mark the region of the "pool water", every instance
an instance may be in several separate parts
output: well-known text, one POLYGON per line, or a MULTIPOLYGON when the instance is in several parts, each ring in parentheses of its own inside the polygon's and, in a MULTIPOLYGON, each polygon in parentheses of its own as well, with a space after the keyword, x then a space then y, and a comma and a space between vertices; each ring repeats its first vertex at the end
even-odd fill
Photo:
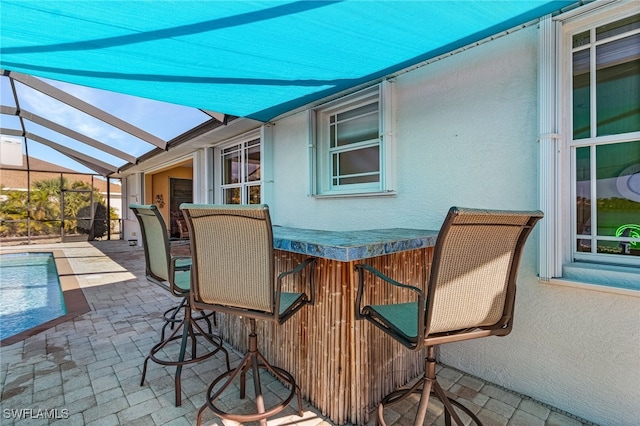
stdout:
POLYGON ((66 314, 66 309, 58 275, 52 253, 13 253, 0 255, 0 340, 7 338, 54 319, 66 314))

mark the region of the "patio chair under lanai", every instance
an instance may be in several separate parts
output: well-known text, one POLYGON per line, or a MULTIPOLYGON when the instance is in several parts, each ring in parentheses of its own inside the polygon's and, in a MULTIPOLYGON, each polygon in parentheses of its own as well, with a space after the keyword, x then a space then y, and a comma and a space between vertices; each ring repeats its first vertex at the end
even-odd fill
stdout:
POLYGON ((397 390, 384 397, 378 408, 377 424, 385 425, 383 410, 384 406, 402 401, 413 393, 422 394, 413 426, 423 426, 431 394, 443 403, 446 424, 450 426, 452 418, 457 425, 464 425, 457 410, 463 411, 478 426, 483 424, 471 410, 459 402, 448 397, 436 378, 436 347, 441 344, 491 336, 505 336, 512 331, 517 274, 524 244, 535 225, 543 216, 542 211, 512 211, 469 209, 451 207, 438 235, 426 290, 397 282, 368 265, 358 263, 359 284, 356 300, 356 317, 365 319, 408 348, 414 350, 426 348, 425 369, 423 377, 410 388, 397 390), (370 303, 362 308, 363 297, 372 299, 372 292, 387 284, 415 293, 416 302, 385 304, 370 303))
POLYGON ((164 312, 165 322, 161 336, 161 341, 152 348, 144 362, 141 383, 141 387, 144 383, 149 359, 159 364, 169 366, 176 366, 175 383, 175 406, 181 405, 181 374, 183 365, 199 362, 212 356, 221 351, 225 354, 227 370, 230 370, 229 355, 223 347, 222 340, 219 336, 213 335, 209 318, 215 315, 202 312, 198 318, 193 317, 189 299, 191 278, 191 258, 183 256, 179 257, 172 256, 170 252, 169 239, 163 218, 155 205, 143 205, 131 204, 130 207, 139 221, 144 245, 146 268, 146 276, 149 281, 159 285, 176 297, 181 298, 181 304, 164 312), (177 359, 162 358, 161 352, 172 342, 180 339, 180 351, 177 359), (198 356, 197 351, 197 336, 213 345, 214 349, 198 356), (174 331, 165 339, 164 336, 165 330, 170 324, 174 331), (198 321, 205 323, 208 330, 204 330, 198 321), (191 340, 189 355, 187 356, 188 340, 191 340))
POLYGON ((302 308, 314 303, 313 274, 314 258, 307 258, 292 270, 283 272, 275 278, 273 239, 272 229, 268 207, 264 205, 210 205, 182 204, 190 231, 193 260, 193 289, 191 297, 194 309, 212 309, 232 315, 238 315, 248 320, 249 330, 248 351, 236 368, 217 377, 209 386, 206 402, 198 413, 197 424, 201 424, 203 412, 208 408, 221 418, 241 422, 259 421, 261 426, 267 426, 266 418, 274 415, 285 409, 297 393, 299 415, 302 416, 302 403, 300 390, 291 373, 269 363, 258 349, 256 320, 266 320, 278 325, 283 324, 302 308), (256 410, 251 413, 227 412, 222 395, 239 376, 240 399, 245 397, 247 373, 252 376, 255 394, 256 410), (275 394, 275 400, 264 396, 259 370, 266 370, 288 386, 288 395, 282 398, 275 394), (284 278, 293 274, 302 275, 307 268, 308 287, 303 291, 291 292, 283 291, 284 278))

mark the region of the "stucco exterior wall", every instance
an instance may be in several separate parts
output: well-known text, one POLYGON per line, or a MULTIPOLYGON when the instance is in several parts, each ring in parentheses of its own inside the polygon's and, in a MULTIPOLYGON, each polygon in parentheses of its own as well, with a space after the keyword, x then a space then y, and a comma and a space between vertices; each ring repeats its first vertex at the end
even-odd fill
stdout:
MULTIPOLYGON (((274 224, 289 226, 337 230, 400 227, 438 229, 449 206, 519 209, 536 209, 538 204, 537 83, 538 28, 530 27, 402 75, 396 80, 397 108, 397 195, 393 197, 375 197, 320 199, 309 196, 308 127, 305 112, 278 121, 273 129, 274 143, 273 162, 275 166, 273 199, 269 199, 274 224)), ((639 332, 640 298, 539 283, 536 276, 537 236, 535 232, 528 242, 520 272, 514 333, 504 338, 493 338, 448 345, 441 350, 441 361, 448 364, 596 423, 611 425, 634 425, 640 413, 639 332)))
POLYGON ((270 201, 275 223, 288 226, 313 226, 322 229, 359 229, 394 226, 439 227, 450 205, 502 208, 534 208, 537 204, 537 173, 536 32, 530 30, 512 34, 512 41, 499 40, 400 76, 397 80, 397 127, 396 131, 397 197, 330 198, 326 199, 309 197, 309 168, 306 112, 278 121, 274 129, 274 199, 270 201))
MULTIPOLYGON (((273 182, 269 182, 268 200, 274 224, 315 229, 352 230, 397 227, 438 229, 450 206, 520 209, 538 208, 539 184, 537 78, 538 54, 538 28, 530 27, 399 76, 396 80, 396 195, 382 197, 316 198, 309 196, 309 148, 307 114, 302 112, 277 121, 271 129, 273 146, 273 182)), ((505 338, 488 338, 441 347, 440 359, 445 363, 593 422, 605 425, 636 425, 640 411, 640 297, 541 283, 536 277, 538 240, 535 231, 527 244, 519 276, 514 331, 505 338)), ((130 220, 124 223, 133 231, 137 226, 130 220)))

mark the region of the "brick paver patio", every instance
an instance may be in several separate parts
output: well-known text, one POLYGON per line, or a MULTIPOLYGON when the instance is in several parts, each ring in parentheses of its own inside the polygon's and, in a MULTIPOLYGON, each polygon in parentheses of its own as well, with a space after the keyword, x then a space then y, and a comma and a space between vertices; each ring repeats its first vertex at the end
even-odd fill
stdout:
MULTIPOLYGON (((10 345, 3 346, 0 351, 1 425, 194 425, 199 407, 204 403, 207 388, 212 379, 225 370, 221 355, 185 367, 182 372, 183 406, 174 407, 174 368, 149 363, 146 385, 140 386, 143 361, 150 348, 158 341, 162 312, 176 304, 177 300, 144 278, 144 254, 142 248, 129 246, 123 240, 90 243, 74 243, 0 248, 0 252, 62 250, 85 295, 91 311, 10 345)), ((486 425, 551 426, 591 424, 530 399, 445 366, 440 366, 438 375, 442 385, 462 403, 471 408, 486 425)), ((313 426, 334 424, 305 401, 302 419, 292 407, 268 420, 269 425, 313 426)), ((386 410, 389 425, 403 426, 413 424, 408 411, 418 398, 400 403, 386 410)), ((434 402, 430 407, 430 420, 436 425, 444 425, 441 406, 434 402)), ((235 421, 222 421, 208 411, 204 417, 206 425, 236 425, 235 421)), ((251 403, 230 395, 223 402, 237 410, 251 403)), ((278 382, 265 376, 264 384, 276 394, 284 389, 278 382)), ((232 368, 240 360, 240 354, 228 347, 232 368)))

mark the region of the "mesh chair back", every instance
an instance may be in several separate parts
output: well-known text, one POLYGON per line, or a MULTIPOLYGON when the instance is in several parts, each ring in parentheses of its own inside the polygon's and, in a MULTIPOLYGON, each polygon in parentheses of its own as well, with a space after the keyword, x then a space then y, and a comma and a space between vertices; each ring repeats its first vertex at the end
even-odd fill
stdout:
POLYGON ((479 327, 494 328, 502 328, 511 320, 515 295, 515 282, 523 245, 532 228, 542 216, 542 212, 518 212, 453 208, 449 212, 440 232, 435 250, 428 290, 426 312, 426 335, 479 327))
POLYGON ((181 208, 185 214, 191 237, 192 267, 192 298, 197 302, 251 310, 274 314, 274 274, 273 239, 269 211, 267 205, 210 205, 182 204, 181 208))
POLYGON ((155 205, 143 205, 131 204, 129 207, 135 214, 139 222, 144 246, 147 275, 160 281, 169 281, 169 271, 170 255, 169 240, 164 220, 162 216, 155 205))

